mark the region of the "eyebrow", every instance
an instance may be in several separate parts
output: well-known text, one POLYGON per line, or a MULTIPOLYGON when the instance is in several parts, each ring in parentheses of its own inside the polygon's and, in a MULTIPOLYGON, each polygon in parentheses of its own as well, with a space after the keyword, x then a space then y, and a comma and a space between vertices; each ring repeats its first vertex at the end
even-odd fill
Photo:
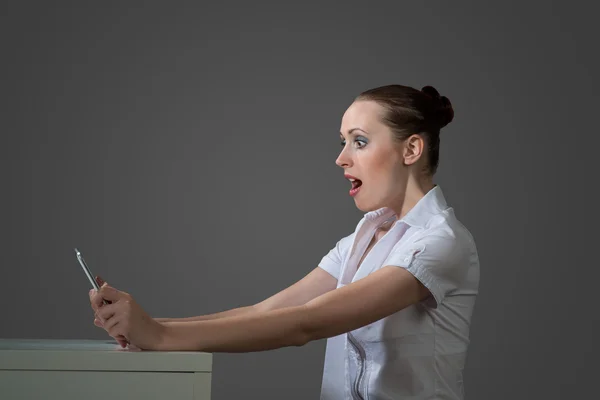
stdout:
MULTIPOLYGON (((356 127, 357 128, 353 128, 348 131, 349 136, 350 135, 354 134, 355 131, 360 131, 366 134, 367 134, 367 132, 361 129, 356 127)), ((340 131, 340 137, 343 137, 343 135, 340 131)))

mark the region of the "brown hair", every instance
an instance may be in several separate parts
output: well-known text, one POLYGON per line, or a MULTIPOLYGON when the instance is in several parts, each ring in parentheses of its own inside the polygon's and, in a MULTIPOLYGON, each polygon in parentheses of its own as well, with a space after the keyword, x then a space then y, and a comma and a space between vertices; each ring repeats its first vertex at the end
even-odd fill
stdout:
POLYGON ((439 162, 439 156, 440 130, 453 120, 454 114, 452 106, 448 98, 440 95, 436 89, 431 86, 425 86, 422 90, 400 85, 387 85, 368 90, 356 97, 355 101, 362 100, 372 100, 383 106, 385 110, 383 122, 390 127, 396 138, 401 141, 405 140, 413 134, 423 135, 427 145, 429 166, 428 171, 432 176, 436 172, 439 162))

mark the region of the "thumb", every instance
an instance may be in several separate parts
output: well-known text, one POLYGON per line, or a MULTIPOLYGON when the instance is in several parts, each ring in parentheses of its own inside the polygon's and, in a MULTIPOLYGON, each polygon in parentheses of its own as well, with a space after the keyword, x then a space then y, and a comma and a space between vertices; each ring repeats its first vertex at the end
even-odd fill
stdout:
POLYGON ((98 292, 99 297, 105 300, 109 301, 113 303, 117 301, 118 301, 121 296, 121 292, 105 283, 100 289, 98 292))

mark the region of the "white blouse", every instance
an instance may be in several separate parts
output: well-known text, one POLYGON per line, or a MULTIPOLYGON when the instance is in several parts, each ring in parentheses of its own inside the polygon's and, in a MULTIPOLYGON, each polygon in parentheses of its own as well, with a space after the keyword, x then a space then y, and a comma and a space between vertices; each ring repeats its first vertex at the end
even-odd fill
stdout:
POLYGON ((404 268, 415 276, 433 294, 427 299, 368 325, 328 339, 325 360, 320 400, 464 399, 463 372, 469 341, 469 328, 479 284, 479 260, 475 243, 468 229, 458 221, 452 208, 447 205, 440 187, 436 185, 372 247, 357 271, 357 265, 379 226, 396 219, 393 209, 383 208, 366 213, 359 222, 354 233, 340 240, 318 265, 338 280, 338 288, 356 281, 385 266, 395 266, 404 268))

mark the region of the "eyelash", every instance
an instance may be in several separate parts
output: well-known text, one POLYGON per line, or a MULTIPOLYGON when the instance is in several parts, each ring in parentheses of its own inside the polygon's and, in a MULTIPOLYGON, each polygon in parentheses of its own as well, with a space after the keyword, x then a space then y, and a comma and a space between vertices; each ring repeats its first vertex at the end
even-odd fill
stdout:
MULTIPOLYGON (((358 148, 362 148, 366 146, 367 142, 365 140, 361 139, 355 139, 355 142, 362 142, 363 144, 363 145, 358 147, 358 148)), ((340 143, 340 144, 343 148, 345 145, 345 140, 342 140, 340 143)))

